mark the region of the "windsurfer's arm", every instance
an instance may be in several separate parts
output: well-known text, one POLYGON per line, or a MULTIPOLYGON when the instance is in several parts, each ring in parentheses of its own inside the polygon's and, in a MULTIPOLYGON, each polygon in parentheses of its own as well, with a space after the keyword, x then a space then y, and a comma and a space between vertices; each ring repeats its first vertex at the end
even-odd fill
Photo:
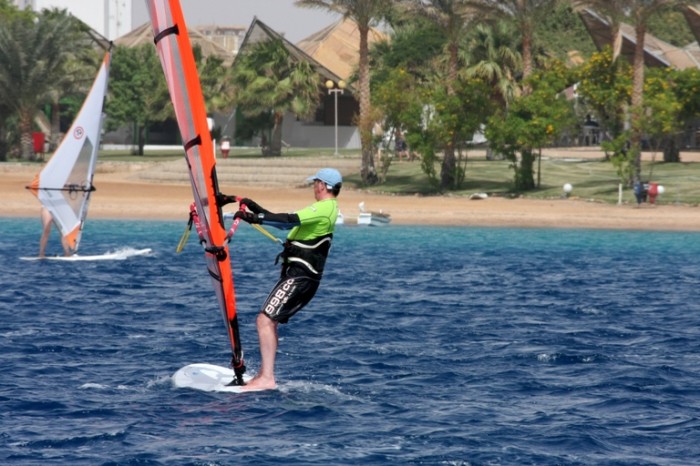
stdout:
POLYGON ((272 213, 268 211, 262 211, 258 213, 242 211, 238 210, 234 215, 234 218, 239 218, 251 224, 260 224, 269 226, 284 230, 293 228, 301 224, 299 217, 296 213, 272 213))
POLYGON ((299 216, 295 213, 275 213, 268 211, 252 200, 248 198, 240 199, 240 204, 246 207, 250 212, 241 210, 234 214, 234 218, 240 218, 248 223, 262 224, 276 228, 286 230, 291 229, 301 224, 299 216))

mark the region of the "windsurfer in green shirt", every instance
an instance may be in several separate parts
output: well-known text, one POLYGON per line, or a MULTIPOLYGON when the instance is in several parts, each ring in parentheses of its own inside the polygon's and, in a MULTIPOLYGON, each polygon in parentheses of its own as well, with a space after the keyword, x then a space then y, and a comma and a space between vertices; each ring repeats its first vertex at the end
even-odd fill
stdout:
POLYGON ((337 170, 324 167, 306 181, 312 182, 316 202, 294 213, 273 213, 263 208, 253 201, 245 198, 239 202, 248 209, 241 209, 233 216, 252 224, 261 224, 283 229, 290 229, 283 251, 279 256, 282 260, 281 276, 265 301, 256 320, 261 356, 261 366, 255 377, 242 388, 246 390, 259 390, 272 389, 276 387, 274 372, 275 358, 278 345, 278 323, 285 323, 311 300, 319 287, 325 264, 330 248, 338 211, 336 199, 342 186, 342 176, 337 170))

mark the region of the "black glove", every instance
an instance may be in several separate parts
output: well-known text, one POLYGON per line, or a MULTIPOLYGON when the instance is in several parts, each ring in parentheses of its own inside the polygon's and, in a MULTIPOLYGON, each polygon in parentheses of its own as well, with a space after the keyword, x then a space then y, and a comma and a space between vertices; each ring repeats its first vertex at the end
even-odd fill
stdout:
POLYGON ((239 218, 244 221, 250 224, 257 224, 261 223, 262 219, 256 214, 244 211, 239 210, 234 213, 234 220, 239 218))
POLYGON ((247 206, 248 209, 254 213, 257 214, 267 212, 262 207, 252 200, 248 198, 244 198, 239 202, 243 205, 247 206))
POLYGON ((217 206, 222 207, 225 205, 232 203, 236 203, 238 198, 236 196, 232 196, 221 194, 223 193, 218 193, 216 196, 217 206))

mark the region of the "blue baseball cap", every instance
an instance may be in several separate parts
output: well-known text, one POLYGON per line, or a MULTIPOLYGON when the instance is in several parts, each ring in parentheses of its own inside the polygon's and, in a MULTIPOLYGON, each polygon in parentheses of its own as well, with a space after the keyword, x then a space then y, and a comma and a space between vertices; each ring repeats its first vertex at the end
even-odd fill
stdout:
POLYGON ((340 173, 336 169, 330 168, 324 168, 319 170, 316 174, 312 176, 307 178, 306 182, 312 182, 316 180, 319 180, 325 183, 330 189, 334 188, 337 184, 342 183, 342 177, 340 173))

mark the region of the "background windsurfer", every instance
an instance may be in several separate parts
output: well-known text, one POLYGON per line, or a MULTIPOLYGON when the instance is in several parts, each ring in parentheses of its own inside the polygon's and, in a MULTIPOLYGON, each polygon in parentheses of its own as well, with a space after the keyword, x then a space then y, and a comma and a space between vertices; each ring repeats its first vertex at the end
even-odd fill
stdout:
MULTIPOLYGON (((42 207, 41 211, 42 233, 40 240, 39 253, 39 257, 41 258, 45 257, 46 248, 50 234, 52 224, 54 223, 53 217, 47 208, 42 207)), ((61 241, 64 251, 64 256, 70 256, 72 253, 65 237, 61 236, 61 241)))
POLYGON ((273 213, 263 208, 250 199, 241 199, 240 204, 248 209, 240 209, 234 216, 252 224, 261 224, 283 229, 291 229, 284 244, 284 251, 277 257, 282 259, 280 278, 269 294, 262 306, 256 321, 261 355, 261 365, 257 374, 244 386, 242 390, 257 390, 272 389, 276 387, 274 372, 275 358, 278 345, 278 323, 287 323, 289 319, 311 301, 320 284, 325 264, 331 245, 338 209, 336 198, 342 186, 342 176, 337 170, 330 168, 320 169, 314 176, 308 178, 306 182, 312 182, 314 195, 316 202, 294 213, 273 213))

